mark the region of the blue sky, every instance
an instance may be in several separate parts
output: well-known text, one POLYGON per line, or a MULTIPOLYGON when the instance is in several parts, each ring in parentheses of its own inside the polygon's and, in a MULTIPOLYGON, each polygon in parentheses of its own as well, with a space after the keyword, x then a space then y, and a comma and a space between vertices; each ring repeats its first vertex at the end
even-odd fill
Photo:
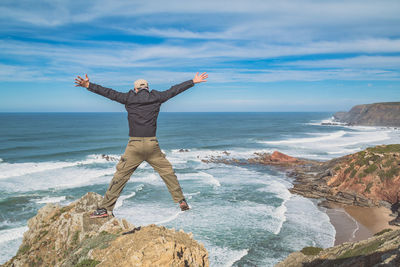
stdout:
POLYGON ((0 112, 17 111, 124 111, 123 105, 103 98, 80 87, 74 87, 74 77, 87 73, 92 82, 121 91, 132 90, 134 80, 143 78, 149 81, 150 88, 164 91, 172 85, 192 78, 197 71, 210 73, 208 82, 199 84, 165 103, 161 111, 330 111, 347 110, 357 104, 400 100, 400 1, 265 1, 110 1, 101 0, 80 2, 63 0, 55 1, 17 1, 1 0, 0 8, 0 112))

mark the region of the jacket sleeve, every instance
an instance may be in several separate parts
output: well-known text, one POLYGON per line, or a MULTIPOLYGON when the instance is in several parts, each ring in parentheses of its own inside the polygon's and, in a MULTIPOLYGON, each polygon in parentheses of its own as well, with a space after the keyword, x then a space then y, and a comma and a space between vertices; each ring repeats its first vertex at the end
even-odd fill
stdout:
POLYGON ((101 95, 114 101, 118 102, 122 104, 126 104, 128 95, 128 93, 124 93, 116 91, 110 88, 103 87, 97 84, 90 82, 89 83, 89 87, 86 89, 97 94, 101 95))
POLYGON ((161 104, 162 103, 166 101, 184 91, 194 86, 193 80, 192 79, 181 83, 173 86, 169 89, 164 91, 159 92, 160 100, 161 104))

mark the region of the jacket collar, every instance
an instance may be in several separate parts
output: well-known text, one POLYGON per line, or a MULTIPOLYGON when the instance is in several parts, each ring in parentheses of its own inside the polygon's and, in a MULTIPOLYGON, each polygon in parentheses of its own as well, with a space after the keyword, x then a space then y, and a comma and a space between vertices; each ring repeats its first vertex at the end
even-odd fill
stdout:
POLYGON ((134 90, 133 88, 134 93, 137 94, 141 91, 144 90, 149 92, 149 90, 145 88, 141 88, 136 92, 135 88, 134 90))

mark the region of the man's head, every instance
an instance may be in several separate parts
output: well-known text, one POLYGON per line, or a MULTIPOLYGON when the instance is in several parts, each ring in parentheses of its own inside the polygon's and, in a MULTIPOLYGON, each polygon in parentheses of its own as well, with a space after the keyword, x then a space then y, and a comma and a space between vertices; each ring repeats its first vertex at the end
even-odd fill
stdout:
POLYGON ((139 79, 134 82, 134 88, 137 93, 140 89, 144 88, 148 90, 149 89, 148 84, 149 83, 145 80, 143 79, 139 79))

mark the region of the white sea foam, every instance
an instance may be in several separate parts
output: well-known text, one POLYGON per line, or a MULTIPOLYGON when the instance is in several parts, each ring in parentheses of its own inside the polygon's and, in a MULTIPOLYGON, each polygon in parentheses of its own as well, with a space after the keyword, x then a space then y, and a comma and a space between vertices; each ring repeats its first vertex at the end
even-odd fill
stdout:
MULTIPOLYGON (((199 241, 204 243, 210 254, 210 261, 213 266, 230 266, 248 254, 250 248, 240 249, 232 249, 227 242, 227 247, 219 247, 212 243, 203 242, 201 237, 204 237, 204 229, 209 229, 212 224, 212 231, 206 231, 212 241, 212 236, 225 231, 229 242, 229 235, 233 235, 246 229, 256 229, 261 232, 267 231, 278 235, 285 221, 286 205, 285 201, 292 196, 287 189, 291 184, 283 177, 276 177, 239 166, 221 166, 209 170, 205 173, 189 173, 177 175, 183 180, 187 180, 184 187, 192 191, 183 195, 188 196, 202 196, 191 201, 191 210, 187 212, 178 211, 179 207, 163 201, 155 202, 137 202, 134 207, 126 206, 121 207, 118 215, 126 218, 136 225, 143 225, 151 223, 161 224, 171 228, 179 229, 180 227, 190 229, 199 241), (219 205, 212 205, 214 198, 209 196, 204 196, 202 192, 197 191, 197 183, 189 183, 190 180, 202 183, 213 184, 206 180, 206 175, 211 175, 223 185, 220 189, 227 193, 233 189, 232 198, 220 199, 219 205), (279 206, 268 205, 266 197, 264 202, 260 198, 256 201, 242 199, 240 192, 242 185, 253 186, 262 184, 260 191, 265 191, 266 195, 283 199, 279 206), (239 198, 234 200, 235 194, 239 198)), ((248 244, 246 235, 242 235, 241 241, 248 244)))
MULTIPOLYGON (((184 211, 178 211, 177 213, 172 216, 169 217, 165 219, 158 222, 155 222, 155 224, 161 224, 170 222, 176 219, 180 214, 184 213, 184 211)), ((190 208, 191 208, 190 204, 189 207, 190 208)))
POLYGON ((154 185, 159 186, 163 185, 164 183, 159 174, 154 171, 150 170, 152 171, 141 173, 140 175, 139 173, 133 174, 133 175, 130 180, 133 182, 137 182, 146 183, 154 185))
POLYGON ((289 199, 290 201, 291 195, 289 192, 290 196, 283 200, 282 204, 277 208, 276 208, 274 213, 274 217, 279 219, 278 223, 274 232, 275 235, 278 235, 287 219, 286 216, 287 209, 286 204, 289 199))
POLYGON ((131 194, 125 195, 120 196, 117 201, 115 205, 114 209, 116 209, 120 208, 123 204, 124 200, 128 199, 136 195, 136 192, 132 192, 131 194))
POLYGON ((212 266, 221 267, 231 267, 234 263, 242 258, 248 254, 249 250, 249 249, 238 250, 234 250, 227 247, 220 247, 203 242, 207 248, 207 249, 209 253, 210 262, 212 266))
POLYGON ((220 182, 212 175, 203 171, 198 171, 200 172, 187 173, 179 174, 178 177, 179 180, 199 180, 207 184, 209 184, 217 187, 221 186, 220 182))
POLYGON ((298 138, 294 138, 285 140, 275 141, 262 141, 259 143, 272 144, 292 144, 307 143, 311 143, 330 140, 335 139, 342 137, 346 134, 346 132, 342 130, 339 131, 327 134, 315 134, 315 137, 298 138))
POLYGON ((19 238, 23 237, 24 232, 28 230, 28 227, 26 226, 22 226, 24 227, 20 227, 3 230, 0 231, 0 243, 8 242, 19 238))
POLYGON ((207 169, 211 167, 210 163, 204 163, 200 160, 205 159, 210 157, 229 158, 246 158, 254 156, 254 152, 270 153, 274 150, 270 149, 260 148, 255 149, 241 148, 237 148, 235 149, 220 150, 202 149, 193 149, 187 152, 179 152, 179 150, 172 150, 168 155, 167 153, 167 158, 171 160, 172 163, 175 159, 176 164, 174 164, 174 169, 175 167, 182 168, 188 168, 187 164, 190 160, 199 163, 201 166, 195 166, 196 169, 207 169))
POLYGON ((139 184, 136 188, 136 192, 143 190, 144 184, 139 184))
POLYGON ((53 197, 49 197, 47 196, 42 198, 39 200, 34 201, 39 204, 46 203, 57 203, 65 200, 66 198, 66 196, 53 197))
POLYGON ((257 189, 259 191, 273 193, 279 198, 283 200, 280 206, 275 209, 272 214, 275 219, 278 219, 272 224, 276 228, 272 231, 275 235, 279 234, 285 221, 287 219, 285 214, 287 210, 286 203, 291 199, 292 195, 288 189, 292 184, 282 178, 276 177, 268 181, 262 181, 267 186, 257 189))
POLYGON ((3 264, 16 254, 18 250, 18 248, 22 242, 23 233, 28 229, 26 226, 24 227, 20 227, 12 228, 0 231, 0 265, 3 264))
POLYGON ((177 216, 180 215, 176 213, 181 212, 178 205, 174 205, 173 203, 169 202, 145 202, 147 203, 140 202, 136 202, 134 206, 126 205, 121 206, 117 211, 118 217, 122 217, 133 223, 135 225, 146 225, 154 223, 160 224, 170 222, 181 216, 177 216))
POLYGON ((201 172, 199 173, 203 174, 204 180, 208 183, 218 187, 221 186, 220 182, 212 175, 205 172, 201 172))
POLYGON ((362 147, 357 147, 353 148, 347 148, 339 149, 335 151, 327 151, 327 153, 332 155, 336 155, 351 154, 359 151, 362 150, 362 147))
POLYGON ((187 198, 189 200, 193 198, 193 196, 197 195, 201 193, 199 190, 198 192, 192 193, 184 193, 185 198, 187 198))
POLYGON ((275 235, 278 235, 280 232, 282 228, 283 224, 286 220, 286 218, 285 214, 287 210, 286 203, 286 201, 282 201, 284 202, 275 210, 274 216, 279 219, 279 221, 274 232, 275 235))
MULTIPOLYGON (((86 165, 96 163, 106 163, 110 162, 101 156, 103 155, 96 154, 88 155, 85 160, 79 161, 59 161, 37 162, 11 163, 3 162, 5 163, 0 164, 0 179, 15 177, 30 174, 46 171, 60 169, 70 167, 86 165)), ((119 157, 116 155, 108 155, 114 158, 119 157)))
POLYGON ((78 187, 86 185, 108 183, 112 174, 114 173, 115 169, 114 167, 105 169, 100 169, 76 167, 68 167, 61 170, 57 169, 49 170, 40 172, 32 173, 9 179, 0 179, 0 187, 5 190, 9 191, 18 192, 36 190, 44 190, 52 188, 57 189, 78 187))
POLYGON ((182 152, 182 149, 172 149, 171 151, 175 153, 177 152, 182 153, 186 153, 191 151, 191 149, 184 149, 182 152))
MULTIPOLYGON (((287 190, 292 184, 282 176, 283 177, 278 177, 258 172, 239 166, 228 166, 210 170, 209 172, 221 182, 226 183, 228 188, 234 187, 240 189, 242 184, 248 186, 252 184, 259 185, 265 185, 261 188, 257 189, 258 190, 264 192, 273 194, 278 198, 282 199, 282 203, 277 207, 250 201, 241 201, 239 206, 232 207, 236 216, 240 216, 237 219, 243 222, 245 228, 247 224, 253 225, 250 227, 258 227, 278 235, 286 219, 285 215, 286 209, 286 203, 293 195, 287 190), (269 223, 263 223, 266 219, 269 223), (239 218, 243 215, 243 219, 239 218)), ((219 211, 220 216, 223 217, 225 211, 219 211)), ((233 212, 231 211, 226 211, 227 215, 233 212)))
POLYGON ((12 226, 15 224, 7 219, 4 221, 0 222, 0 228, 2 228, 6 226, 6 227, 8 226, 12 226))
POLYGON ((314 201, 298 195, 292 195, 291 199, 287 201, 286 205, 287 207, 286 215, 287 219, 287 224, 285 224, 285 233, 290 233, 290 235, 282 235, 283 241, 292 250, 299 250, 306 246, 312 245, 324 248, 333 246, 335 239, 336 232, 327 214, 319 209, 314 201))
POLYGON ((324 160, 339 156, 356 152, 373 145, 388 143, 397 143, 400 139, 394 130, 373 128, 374 127, 363 128, 346 129, 327 133, 307 133, 311 137, 292 138, 274 141, 261 141, 259 142, 265 145, 270 146, 292 156, 324 160))
POLYGON ((304 124, 308 125, 312 125, 319 126, 326 124, 324 125, 327 126, 333 126, 337 125, 342 126, 346 126, 347 124, 348 123, 344 123, 335 121, 333 115, 332 117, 320 120, 314 120, 310 122, 304 124), (328 124, 332 124, 334 125, 330 125, 328 124))

